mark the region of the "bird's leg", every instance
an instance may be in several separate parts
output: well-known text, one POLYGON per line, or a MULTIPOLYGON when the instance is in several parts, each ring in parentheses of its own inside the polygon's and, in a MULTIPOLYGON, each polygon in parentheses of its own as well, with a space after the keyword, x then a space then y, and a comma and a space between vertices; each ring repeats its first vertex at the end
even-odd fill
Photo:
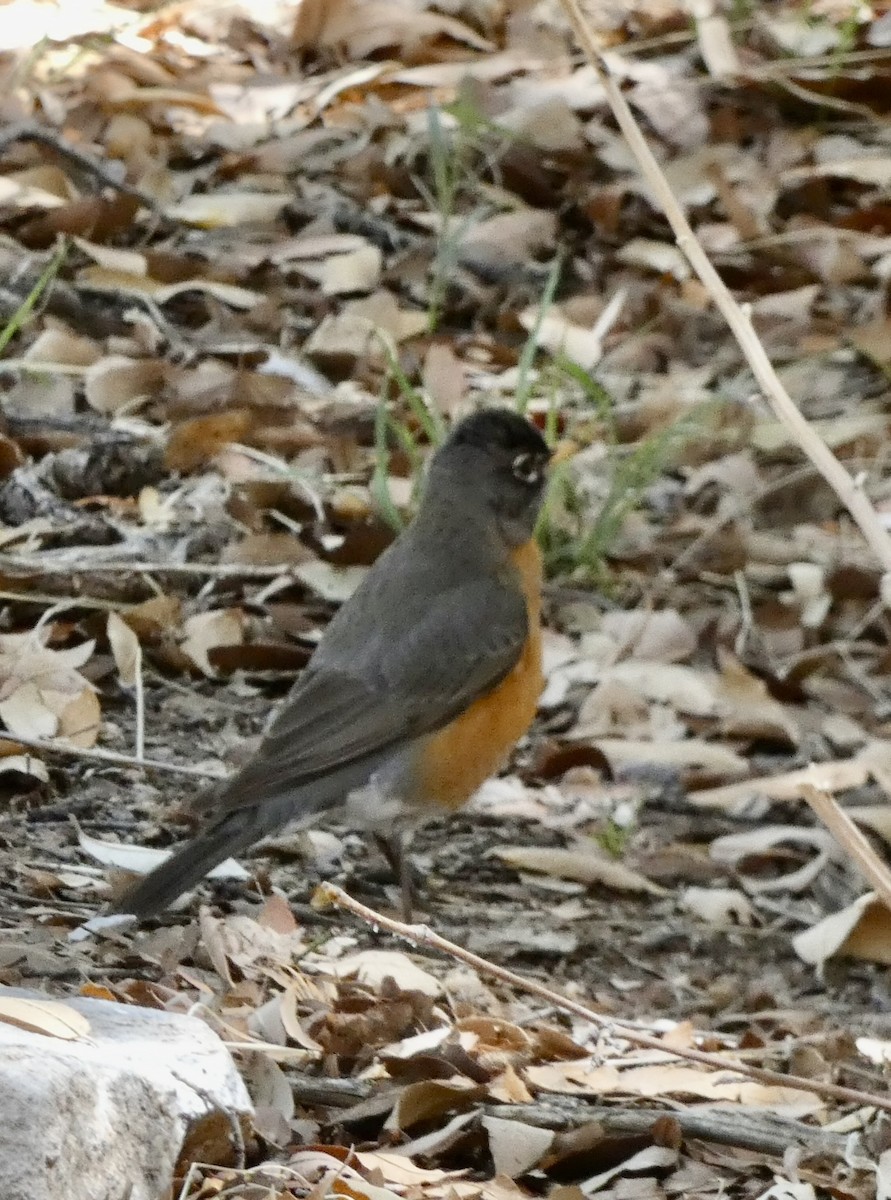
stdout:
POLYGON ((408 839, 401 833, 390 835, 375 833, 373 837, 400 885, 401 897, 401 915, 404 922, 411 923, 413 918, 414 883, 411 860, 408 850, 408 839))

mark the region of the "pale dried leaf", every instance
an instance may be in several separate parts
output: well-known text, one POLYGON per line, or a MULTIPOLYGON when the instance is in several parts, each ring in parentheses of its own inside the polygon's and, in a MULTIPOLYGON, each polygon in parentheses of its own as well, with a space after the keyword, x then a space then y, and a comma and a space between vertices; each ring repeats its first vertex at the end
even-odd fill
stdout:
POLYGON ((664 895, 666 891, 623 863, 609 857, 594 842, 573 849, 521 846, 495 847, 490 853, 516 869, 534 871, 587 884, 598 884, 619 890, 654 895, 664 895))
POLYGON ((125 408, 132 408, 148 400, 163 384, 166 371, 165 364, 157 360, 145 359, 134 359, 123 356, 107 356, 90 365, 85 372, 84 383, 85 396, 91 407, 102 413, 113 414, 125 408))
POLYGON ((58 1001, 34 999, 22 997, 4 996, 0 998, 0 1021, 36 1033, 68 1041, 80 1040, 90 1035, 90 1021, 78 1011, 58 1001))
MULTIPOLYGON (((93 838, 78 830, 78 843, 85 852, 103 864, 136 874, 147 874, 169 858, 173 852, 129 843, 108 842, 93 838)), ((208 872, 208 878, 242 881, 250 879, 250 873, 231 857, 208 872)))
POLYGON ((552 1146, 555 1135, 553 1131, 522 1123, 484 1115, 481 1122, 488 1135, 490 1151, 496 1173, 515 1178, 528 1172, 540 1161, 552 1146))
POLYGON ((361 984, 378 989, 387 978, 392 979, 402 991, 417 991, 436 998, 442 994, 442 987, 438 980, 411 960, 407 955, 398 951, 365 950, 324 965, 325 971, 339 978, 356 977, 361 984))
POLYGON ((171 219, 207 229, 230 227, 248 224, 267 224, 275 221, 282 211, 294 198, 291 193, 240 191, 223 192, 216 191, 193 195, 169 207, 166 215, 171 219))
POLYGON ((223 646, 242 645, 244 640, 244 620, 242 610, 233 608, 194 614, 184 621, 184 637, 181 643, 182 650, 197 667, 206 675, 213 676, 215 672, 207 653, 216 647, 223 646))
POLYGON ((820 966, 833 956, 842 955, 891 965, 891 915, 874 893, 869 892, 838 912, 832 914, 815 925, 794 937, 792 944, 797 954, 805 961, 820 966))
POLYGON ((680 897, 681 903, 687 910, 706 921, 723 925, 735 923, 747 926, 754 924, 755 914, 750 901, 745 894, 737 889, 689 887, 684 889, 680 897))
POLYGON ((140 675, 142 655, 139 639, 133 629, 115 613, 109 613, 107 625, 107 634, 121 681, 124 686, 131 687, 135 686, 140 675))

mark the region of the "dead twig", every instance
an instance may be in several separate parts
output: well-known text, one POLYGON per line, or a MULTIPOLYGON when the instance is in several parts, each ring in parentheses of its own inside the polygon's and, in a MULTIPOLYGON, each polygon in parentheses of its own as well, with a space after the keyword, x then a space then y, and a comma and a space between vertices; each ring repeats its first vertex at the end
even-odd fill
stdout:
POLYGON ((598 75, 617 123, 674 232, 677 243, 725 319, 768 402, 804 452, 811 460, 855 521, 884 570, 891 571, 891 536, 882 524, 864 490, 862 476, 853 477, 803 416, 780 381, 746 311, 733 297, 703 249, 648 144, 642 130, 627 101, 607 59, 601 51, 577 0, 559 0, 588 60, 598 75))
MULTIPOLYGON (((680 1107, 650 1109, 596 1105, 583 1101, 571 1106, 561 1096, 562 1105, 550 1103, 487 1106, 485 1114, 554 1130, 576 1129, 595 1122, 609 1135, 646 1135, 658 1119, 669 1117, 677 1122, 684 1136, 780 1157, 791 1147, 800 1149, 806 1157, 822 1155, 842 1156, 847 1138, 844 1134, 828 1132, 802 1122, 767 1112, 762 1113, 704 1104, 685 1109, 680 1107)), ((340 1117, 346 1121, 349 1116, 347 1112, 340 1117)))
POLYGON ((314 904, 322 908, 333 905, 352 913, 375 929, 382 929, 415 945, 439 951, 517 990, 537 996, 555 1008, 572 1014, 596 1026, 613 1037, 644 1048, 658 1051, 704 1066, 725 1076, 734 1075, 745 1077, 768 1086, 796 1089, 861 1107, 868 1106, 891 1112, 891 1096, 872 1093, 831 1083, 756 1067, 693 1048, 668 1045, 659 1038, 628 1027, 554 991, 536 980, 526 978, 471 952, 439 935, 427 926, 406 924, 385 916, 357 901, 336 885, 324 883, 315 891, 314 904))
POLYGON ((74 565, 70 552, 63 557, 55 560, 47 555, 0 554, 0 569, 30 572, 47 575, 54 574, 77 575, 102 574, 161 574, 221 578, 269 579, 283 577, 299 578, 289 564, 265 566, 231 563, 189 563, 134 561, 88 561, 83 560, 74 565))
MULTIPOLYGON (((816 815, 833 836, 839 845, 849 856, 875 891, 887 909, 891 912, 891 873, 862 832, 829 792, 811 783, 804 783, 799 791, 816 815)), ((817 776, 820 768, 812 768, 812 773, 817 776)))
POLYGON ((210 772, 200 768, 170 763, 158 760, 135 757, 97 748, 82 748, 66 742, 49 742, 38 739, 24 737, 16 734, 0 731, 0 740, 47 753, 86 759, 124 767, 134 767, 142 770, 190 777, 210 781, 216 781, 225 777, 223 773, 210 772))
POLYGON ((29 141, 47 146, 107 186, 122 194, 134 197, 159 217, 165 215, 162 207, 155 198, 138 188, 117 177, 108 166, 66 141, 62 135, 42 125, 31 122, 23 122, 9 127, 0 134, 0 155, 16 141, 29 141))

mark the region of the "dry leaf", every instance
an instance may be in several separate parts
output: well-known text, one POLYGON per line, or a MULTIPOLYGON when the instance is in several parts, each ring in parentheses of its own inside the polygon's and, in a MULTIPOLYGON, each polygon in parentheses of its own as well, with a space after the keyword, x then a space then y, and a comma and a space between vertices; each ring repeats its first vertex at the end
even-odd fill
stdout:
POLYGON ((842 955, 891 965, 891 915, 872 891, 860 897, 849 906, 825 918, 817 924, 794 937, 792 944, 797 954, 805 961, 820 966, 833 956, 842 955))
POLYGON ((604 614, 601 623, 601 631, 614 639, 620 649, 621 657, 670 663, 678 662, 691 656, 697 645, 696 635, 690 624, 675 610, 668 609, 652 612, 643 611, 609 612, 604 614))
POLYGON ((171 219, 207 229, 230 227, 248 224, 270 223, 276 220, 284 208, 294 200, 294 195, 286 192, 281 193, 242 191, 216 191, 191 196, 167 208, 167 216, 171 219))
POLYGON ((87 368, 84 379, 84 389, 86 398, 91 407, 102 413, 113 414, 125 408, 132 410, 156 394, 163 384, 166 372, 166 365, 158 360, 128 358, 123 356, 108 356, 97 361, 87 368))
POLYGON ((810 829, 804 826, 765 826, 738 834, 725 835, 714 839, 710 847, 710 856, 715 860, 736 866, 742 859, 750 855, 764 857, 784 842, 815 847, 819 853, 800 868, 775 878, 763 879, 747 878, 746 885, 750 892, 771 893, 777 891, 800 892, 809 886, 830 860, 839 853, 836 843, 828 831, 820 828, 810 829))
POLYGON ((686 909, 704 920, 719 924, 730 924, 734 923, 749 926, 754 923, 755 915, 753 907, 746 895, 737 889, 688 887, 681 893, 681 903, 686 909))
POLYGON ((587 884, 598 884, 619 890, 656 895, 666 894, 664 889, 648 880, 638 872, 611 858, 593 842, 575 849, 564 849, 553 847, 496 847, 489 853, 519 870, 530 870, 587 884))
POLYGON ((308 47, 342 47, 352 61, 368 58, 386 48, 413 49, 421 42, 447 36, 482 52, 492 52, 493 46, 462 22, 441 13, 422 11, 400 0, 339 0, 320 4, 316 1, 300 4, 293 32, 294 45, 308 47))
POLYGON ((261 293, 223 282, 195 277, 164 285, 146 275, 111 269, 102 266, 86 267, 77 276, 81 286, 97 291, 148 298, 159 304, 164 304, 175 297, 190 292, 206 293, 223 303, 240 310, 248 310, 264 299, 261 293))
POLYGON ((34 363, 87 367, 98 361, 102 356, 100 345, 91 339, 75 335, 63 329, 47 328, 40 333, 23 354, 24 360, 34 363))
POLYGON ((67 650, 53 650, 42 644, 49 631, 45 628, 38 633, 0 635, 0 716, 9 732, 29 738, 67 736, 83 747, 94 745, 99 732, 99 706, 94 690, 78 671, 92 655, 95 643, 91 641, 67 650))
POLYGON ((431 1079, 408 1085, 402 1090, 392 1111, 385 1124, 388 1129, 405 1130, 419 1123, 434 1120, 456 1110, 464 1110, 471 1104, 484 1098, 487 1091, 486 1087, 458 1075, 448 1080, 431 1079))
POLYGON ((109 613, 107 625, 107 634, 121 681, 124 686, 131 687, 135 686, 140 676, 142 654, 139 640, 132 628, 115 613, 109 613))
POLYGON ((242 645, 244 638, 244 617, 241 609, 231 608, 195 614, 187 618, 183 625, 184 637, 180 644, 183 651, 192 662, 206 675, 213 676, 217 673, 209 660, 208 652, 216 647, 242 645))
POLYGON ((78 1011, 61 1002, 3 995, 0 999, 0 1021, 33 1032, 63 1040, 73 1041, 88 1037, 90 1032, 90 1021, 78 1011))
POLYGON ((707 1071, 675 1061, 636 1067, 631 1058, 623 1068, 598 1066, 593 1058, 578 1061, 526 1067, 524 1075, 531 1084, 549 1091, 596 1095, 619 1093, 653 1098, 668 1095, 696 1096, 714 1102, 729 1101, 799 1115, 821 1111, 826 1103, 818 1095, 793 1088, 762 1084, 734 1072, 732 1060, 728 1058, 726 1072, 707 1071))
POLYGON ((555 1136, 554 1131, 514 1121, 484 1115, 481 1122, 488 1135, 490 1151, 496 1173, 514 1178, 526 1173, 539 1163, 552 1146, 555 1136))
MULTIPOLYGON (((127 843, 107 842, 93 838, 78 830, 78 843, 85 852, 103 864, 136 874, 147 874, 171 856, 172 851, 158 849, 127 843)), ((227 880, 246 881, 251 877, 249 872, 231 857, 211 870, 206 877, 227 880)))
POLYGON ((355 976, 359 982, 377 990, 386 979, 392 979, 401 991, 417 991, 436 998, 442 994, 442 986, 436 978, 421 968, 405 954, 398 951, 365 950, 325 965, 325 971, 339 978, 355 976))

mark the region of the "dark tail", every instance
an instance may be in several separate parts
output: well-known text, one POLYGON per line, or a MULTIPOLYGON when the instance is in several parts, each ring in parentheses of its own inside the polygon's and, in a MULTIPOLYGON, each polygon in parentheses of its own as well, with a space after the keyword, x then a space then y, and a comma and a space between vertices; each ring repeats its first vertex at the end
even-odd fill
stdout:
POLYGON ((111 907, 111 912, 132 914, 141 919, 154 915, 168 906, 183 893, 195 885, 211 870, 226 858, 245 849, 268 832, 267 822, 258 820, 258 810, 242 809, 231 813, 178 849, 175 853, 147 875, 135 882, 111 907))
MULTIPOLYGON (((351 790, 364 784, 382 760, 385 751, 345 765, 298 790, 266 795, 252 804, 237 807, 214 822, 212 816, 215 805, 208 803, 206 810, 211 822, 206 829, 184 845, 153 871, 139 880, 111 905, 110 912, 132 914, 141 919, 156 914, 201 880, 206 874, 226 858, 240 853, 260 839, 277 831, 290 821, 297 820, 304 824, 311 823, 322 811, 340 803, 351 790)), ((250 779, 245 770, 227 782, 225 791, 218 796, 217 803, 225 802, 227 796, 250 791, 250 779)))

